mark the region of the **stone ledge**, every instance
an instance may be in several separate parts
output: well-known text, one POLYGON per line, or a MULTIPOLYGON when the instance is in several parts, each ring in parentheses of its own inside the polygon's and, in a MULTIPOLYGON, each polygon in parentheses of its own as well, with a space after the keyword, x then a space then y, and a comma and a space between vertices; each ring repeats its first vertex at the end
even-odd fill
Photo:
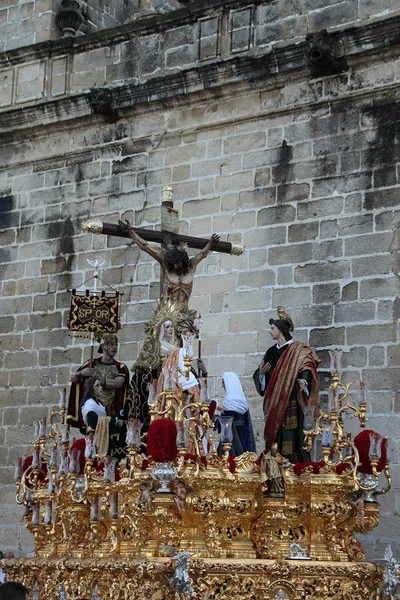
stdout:
MULTIPOLYGON (((0 54, 0 68, 27 61, 52 56, 63 55, 67 52, 73 54, 119 43, 131 40, 134 35, 142 36, 157 33, 191 24, 219 9, 230 10, 243 7, 243 0, 205 0, 193 3, 186 7, 165 14, 149 15, 132 22, 107 30, 100 30, 84 36, 58 39, 54 41, 48 41, 38 44, 14 49, 0 54)), ((257 6, 263 4, 266 0, 252 0, 249 5, 257 6)))
MULTIPOLYGON (((214 90, 236 86, 241 82, 242 88, 237 88, 236 93, 245 88, 256 89, 277 76, 302 71, 308 73, 305 56, 306 43, 277 46, 271 50, 256 56, 250 52, 240 56, 210 62, 159 77, 154 77, 140 83, 133 82, 117 87, 110 85, 117 110, 122 110, 166 100, 214 90)), ((8 140, 19 131, 73 120, 79 118, 90 117, 89 91, 71 96, 67 94, 57 100, 41 100, 16 108, 4 109, 0 114, 0 139, 6 136, 8 140)), ((342 49, 343 55, 356 57, 365 53, 369 55, 385 47, 400 43, 400 17, 333 34, 336 42, 342 49)))

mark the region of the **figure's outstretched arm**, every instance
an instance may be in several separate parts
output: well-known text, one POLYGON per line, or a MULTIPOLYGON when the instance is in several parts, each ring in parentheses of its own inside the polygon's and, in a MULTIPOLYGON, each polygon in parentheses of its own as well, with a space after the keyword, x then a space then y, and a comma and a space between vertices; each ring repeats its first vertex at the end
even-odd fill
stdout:
POLYGON ((156 247, 151 246, 151 245, 137 234, 131 226, 128 220, 125 221, 125 223, 119 220, 119 226, 126 231, 127 231, 132 240, 136 243, 139 248, 151 256, 161 264, 162 264, 162 257, 161 250, 156 247))
POLYGON ((189 266, 192 268, 198 267, 196 266, 205 258, 206 258, 211 251, 214 244, 218 243, 218 242, 220 238, 217 234, 213 234, 209 240, 207 244, 195 257, 191 258, 189 262, 189 266))

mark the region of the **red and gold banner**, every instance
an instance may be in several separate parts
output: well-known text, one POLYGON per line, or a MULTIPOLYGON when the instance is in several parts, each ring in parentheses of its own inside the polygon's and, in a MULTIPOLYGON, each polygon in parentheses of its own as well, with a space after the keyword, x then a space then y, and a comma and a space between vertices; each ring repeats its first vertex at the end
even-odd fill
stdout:
POLYGON ((119 294, 117 291, 114 295, 104 294, 91 295, 88 290, 84 293, 77 293, 72 289, 70 311, 69 318, 67 324, 69 330, 74 331, 93 333, 114 333, 120 329, 119 316, 119 294))

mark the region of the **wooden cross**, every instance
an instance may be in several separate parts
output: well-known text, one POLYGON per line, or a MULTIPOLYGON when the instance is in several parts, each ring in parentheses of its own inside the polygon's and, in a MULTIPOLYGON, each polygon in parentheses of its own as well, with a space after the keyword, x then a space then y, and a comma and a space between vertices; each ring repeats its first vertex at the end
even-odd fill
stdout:
MULTIPOLYGON (((173 207, 172 187, 166 185, 162 190, 161 219, 161 231, 138 228, 132 228, 137 234, 145 240, 162 244, 167 236, 172 239, 172 243, 177 244, 184 242, 189 248, 203 249, 208 243, 208 239, 193 237, 179 234, 179 226, 178 213, 173 207)), ((118 224, 104 223, 99 220, 90 220, 82 224, 82 230, 95 234, 102 234, 112 236, 130 238, 128 231, 124 231, 118 224)), ((229 242, 219 241, 213 245, 213 251, 236 255, 241 255, 245 248, 241 245, 229 242)))

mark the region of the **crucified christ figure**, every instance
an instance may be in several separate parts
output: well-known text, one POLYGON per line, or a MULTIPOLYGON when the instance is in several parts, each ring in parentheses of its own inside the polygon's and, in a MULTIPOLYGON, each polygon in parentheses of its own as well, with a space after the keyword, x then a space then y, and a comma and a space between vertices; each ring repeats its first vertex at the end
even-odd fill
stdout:
POLYGON ((138 247, 156 260, 161 266, 162 277, 163 295, 169 298, 181 313, 188 313, 188 303, 192 290, 193 284, 193 280, 197 266, 212 250, 214 244, 218 243, 219 239, 219 235, 213 234, 204 248, 193 259, 189 257, 184 247, 169 243, 161 249, 157 247, 152 246, 135 232, 128 221, 125 223, 119 221, 120 228, 128 232, 130 238, 136 243, 138 247))

